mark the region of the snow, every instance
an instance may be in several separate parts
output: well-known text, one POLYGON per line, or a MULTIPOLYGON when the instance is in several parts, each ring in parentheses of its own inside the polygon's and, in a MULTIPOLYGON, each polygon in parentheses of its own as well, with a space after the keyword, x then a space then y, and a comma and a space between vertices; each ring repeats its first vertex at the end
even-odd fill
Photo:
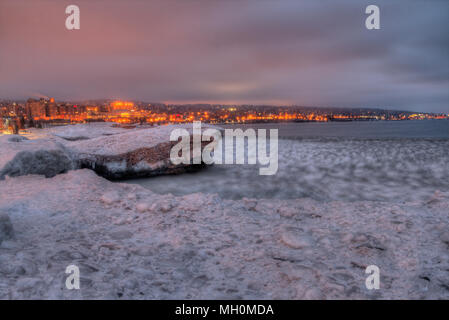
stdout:
POLYGON ((313 241, 312 237, 308 235, 304 235, 301 229, 293 228, 287 228, 281 232, 281 241, 286 245, 292 248, 297 249, 302 249, 308 247, 312 247, 313 245, 313 241))
MULTIPOLYGON (((173 165, 170 160, 170 149, 176 142, 170 142, 170 133, 177 128, 184 128, 192 133, 192 126, 184 124, 151 127, 145 126, 138 126, 133 129, 125 129, 113 126, 109 123, 95 123, 93 124, 81 124, 43 129, 29 129, 24 136, 12 136, 8 135, 0 136, 0 180, 6 176, 17 176, 29 174, 44 174, 47 178, 72 169, 85 168, 91 168, 107 178, 123 178, 149 176, 182 172, 188 169, 190 165, 173 165)), ((210 128, 210 125, 204 125, 203 128, 210 128)))
POLYGON ((109 205, 120 201, 119 195, 117 192, 113 191, 106 193, 101 196, 101 201, 106 204, 109 205))
MULTIPOLYGON (((170 151, 172 146, 178 142, 170 142, 170 134, 175 129, 183 128, 192 134, 192 125, 181 124, 179 125, 168 125, 136 130, 129 132, 106 136, 102 136, 90 139, 68 143, 68 146, 77 157, 78 162, 82 168, 91 168, 107 178, 116 179, 158 175, 164 174, 177 173, 187 170, 190 166, 182 164, 178 165, 174 165, 170 160, 170 151)), ((210 125, 203 125, 204 128, 210 128, 210 125)))
POLYGON ((9 216, 8 216, 5 214, 0 213, 0 245, 4 240, 8 240, 12 238, 13 236, 13 229, 9 216))
POLYGON ((0 212, 9 216, 16 236, 0 244, 0 298, 29 299, 254 299, 448 299, 449 239, 449 194, 440 192, 425 201, 397 203, 369 201, 347 202, 342 201, 320 202, 311 199, 273 200, 254 199, 224 200, 216 195, 200 193, 177 197, 170 194, 158 195, 138 185, 111 182, 98 176, 90 169, 72 171, 47 179, 42 176, 32 175, 10 178, 0 182, 0 212), (65 268, 71 264, 78 265, 81 273, 81 290, 65 290, 65 268), (381 274, 381 290, 365 289, 365 267, 372 264, 379 266, 381 274))
POLYGON ((137 203, 136 208, 137 211, 141 213, 145 213, 144 212, 149 210, 150 208, 150 204, 145 202, 140 202, 142 203, 137 203))
MULTIPOLYGON (((334 200, 324 202, 308 198, 288 199, 258 199, 226 200, 215 194, 195 193, 182 196, 155 193, 139 185, 107 181, 90 169, 76 169, 81 150, 93 157, 111 157, 110 165, 144 146, 158 146, 168 140, 169 126, 123 132, 101 126, 83 125, 52 130, 30 130, 26 139, 16 136, 0 136, 0 169, 4 178, 0 183, 0 299, 449 299, 449 192, 439 192, 401 201, 386 201, 334 200), (66 267, 72 264, 79 266, 81 275, 81 290, 65 289, 66 267), (367 290, 365 286, 365 267, 376 264, 380 269, 380 290, 367 290), (76 140, 83 136, 89 140, 76 140), (60 160, 67 156, 67 163, 60 160)), ((156 161, 136 161, 134 170, 159 169, 166 164, 162 158, 156 161)))
POLYGON ((308 197, 321 201, 337 200, 354 201, 366 200, 396 202, 428 199, 437 190, 449 192, 449 139, 405 139, 377 140, 314 138, 313 139, 279 140, 279 168, 276 174, 271 176, 259 176, 259 165, 215 165, 195 175, 161 176, 150 179, 136 179, 132 181, 158 193, 171 193, 178 195, 195 192, 210 193, 217 193, 224 198, 237 200, 243 197, 260 198, 294 199, 308 197))
POLYGON ((79 124, 64 126, 62 126, 45 129, 50 134, 64 139, 70 141, 85 140, 105 136, 113 135, 127 132, 134 131, 140 129, 137 126, 136 129, 126 129, 116 126, 114 127, 112 123, 103 123, 79 124))
POLYGON ((29 140, 23 137, 17 136, 11 136, 5 135, 0 137, 0 180, 7 176, 17 176, 31 174, 41 174, 47 177, 51 177, 57 174, 73 169, 75 165, 70 152, 61 143, 48 139, 43 139, 29 140))
MULTIPOLYGON (((107 156, 118 155, 132 152, 141 148, 152 148, 162 143, 160 142, 169 142, 170 134, 174 129, 183 128, 192 133, 192 124, 178 124, 176 125, 168 125, 153 127, 146 129, 142 129, 137 131, 133 130, 130 132, 122 133, 118 135, 113 135, 98 137, 84 141, 83 140, 72 143, 71 146, 80 153, 92 154, 99 156, 107 156)), ((202 128, 217 128, 219 127, 203 124, 202 128)))

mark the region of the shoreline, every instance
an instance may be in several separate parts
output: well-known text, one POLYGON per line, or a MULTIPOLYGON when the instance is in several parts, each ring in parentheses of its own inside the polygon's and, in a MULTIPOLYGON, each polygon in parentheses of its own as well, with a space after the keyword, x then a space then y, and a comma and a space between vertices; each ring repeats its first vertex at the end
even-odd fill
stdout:
MULTIPOLYGON (((113 182, 99 176, 93 170, 72 168, 67 162, 68 172, 53 171, 50 178, 24 171, 22 176, 0 179, 0 299, 255 299, 449 299, 448 271, 449 267, 449 192, 436 192, 428 197, 399 202, 330 200, 323 202, 303 197, 292 199, 256 199, 226 200, 215 194, 196 192, 181 196, 157 194, 141 186, 124 182, 113 182), (65 289, 66 269, 69 265, 79 266, 81 279, 81 290, 65 289), (373 264, 380 268, 380 290, 367 290, 365 268, 373 264)), ((82 150, 108 156, 112 150, 121 156, 140 148, 140 142, 125 143, 119 136, 132 137, 131 131, 103 126, 77 126, 34 132, 33 140, 24 140, 16 136, 6 137, 4 146, 19 153, 24 143, 30 152, 50 151, 65 146, 83 146, 82 150), (103 141, 112 143, 104 146, 103 141)), ((165 130, 158 135, 143 132, 140 137, 151 135, 154 146, 164 142, 165 130)), ((8 151, 1 159, 5 164, 12 155, 8 151)), ((311 159, 315 162, 319 159, 312 154, 311 159)))

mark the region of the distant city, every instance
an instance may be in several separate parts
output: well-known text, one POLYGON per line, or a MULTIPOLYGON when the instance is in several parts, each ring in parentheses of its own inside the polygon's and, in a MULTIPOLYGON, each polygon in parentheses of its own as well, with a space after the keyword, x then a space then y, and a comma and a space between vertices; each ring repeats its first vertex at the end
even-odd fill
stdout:
POLYGON ((449 114, 433 113, 419 113, 407 111, 398 111, 382 109, 360 108, 340 108, 318 107, 284 106, 200 104, 176 104, 150 103, 138 101, 96 100, 91 100, 79 102, 57 102, 54 98, 44 97, 39 99, 29 99, 25 101, 0 101, 0 130, 5 133, 17 133, 21 130, 31 127, 39 128, 74 123, 99 122, 114 122, 120 124, 155 124, 160 125, 174 123, 184 123, 199 121, 215 124, 281 122, 309 122, 403 120, 448 119, 449 114))

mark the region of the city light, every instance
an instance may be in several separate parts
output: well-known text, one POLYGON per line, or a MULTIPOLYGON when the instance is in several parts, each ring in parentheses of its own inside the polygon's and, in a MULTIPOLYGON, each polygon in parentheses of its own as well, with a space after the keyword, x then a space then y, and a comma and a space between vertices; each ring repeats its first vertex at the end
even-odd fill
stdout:
POLYGON ((346 109, 340 110, 298 107, 254 106, 247 105, 243 106, 197 105, 172 105, 152 103, 152 104, 118 100, 112 101, 106 100, 81 103, 56 102, 54 98, 42 98, 38 100, 29 99, 25 102, 16 101, 0 102, 0 129, 5 133, 18 133, 18 131, 27 127, 40 127, 58 124, 93 122, 99 121, 106 122, 115 122, 121 124, 149 124, 190 123, 194 121, 200 121, 215 124, 287 122, 365 121, 445 119, 449 118, 448 114, 418 113, 371 109, 346 109))

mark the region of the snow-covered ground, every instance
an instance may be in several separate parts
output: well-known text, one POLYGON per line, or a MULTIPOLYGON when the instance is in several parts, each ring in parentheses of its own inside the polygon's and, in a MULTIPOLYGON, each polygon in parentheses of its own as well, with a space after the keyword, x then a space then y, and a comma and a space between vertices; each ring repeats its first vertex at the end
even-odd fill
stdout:
POLYGON ((89 169, 72 170, 48 179, 41 175, 26 175, 0 180, 0 299, 297 299, 449 299, 449 193, 437 192, 429 198, 398 203, 375 201, 339 201, 319 202, 308 198, 284 200, 280 199, 257 199, 225 200, 214 194, 199 193, 182 196, 160 195, 138 185, 110 182, 89 169), (66 290, 66 267, 73 264, 81 270, 81 290, 66 290), (365 286, 367 265, 377 265, 380 269, 380 290, 368 290, 365 286))
POLYGON ((85 168, 48 178, 31 175, 7 179, 0 183, 0 212, 9 216, 14 230, 14 239, 4 239, 0 246, 0 299, 30 298, 83 299, 125 298, 134 299, 272 299, 287 299, 442 298, 449 299, 449 194, 436 194, 430 201, 395 205, 379 202, 334 202, 322 203, 309 199, 287 200, 223 200, 214 195, 196 194, 180 197, 157 195, 138 185, 110 182, 85 168), (65 289, 65 268, 72 263, 80 267, 81 273, 81 290, 65 289), (365 288, 365 267, 374 263, 381 271, 381 289, 370 291, 365 288))

